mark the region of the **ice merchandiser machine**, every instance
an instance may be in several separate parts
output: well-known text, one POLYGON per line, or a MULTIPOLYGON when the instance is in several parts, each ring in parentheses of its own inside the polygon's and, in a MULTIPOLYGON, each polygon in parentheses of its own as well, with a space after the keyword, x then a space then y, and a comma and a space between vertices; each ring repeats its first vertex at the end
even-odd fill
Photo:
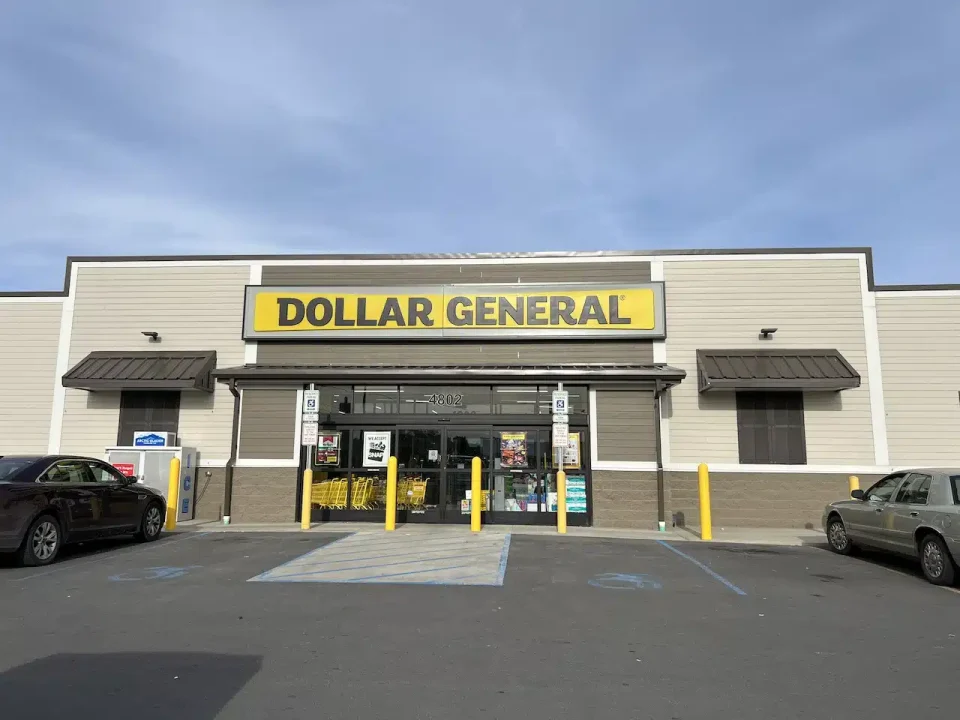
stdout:
POLYGON ((180 474, 178 495, 176 504, 178 522, 194 519, 198 456, 196 449, 178 445, 172 433, 156 433, 144 434, 138 433, 141 437, 134 437, 135 445, 111 447, 105 449, 106 461, 128 477, 136 477, 138 483, 146 485, 158 491, 166 498, 168 492, 170 464, 171 459, 176 458, 180 459, 180 474))

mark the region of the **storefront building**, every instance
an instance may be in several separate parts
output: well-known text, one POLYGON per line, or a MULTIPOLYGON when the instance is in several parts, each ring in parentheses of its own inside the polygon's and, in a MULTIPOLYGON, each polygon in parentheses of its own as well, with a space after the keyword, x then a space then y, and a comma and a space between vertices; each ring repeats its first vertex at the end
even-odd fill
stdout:
POLYGON ((0 454, 55 452, 103 456, 107 447, 128 444, 135 431, 170 432, 198 452, 197 517, 245 522, 293 522, 299 515, 302 471, 314 469, 313 516, 316 520, 382 520, 387 456, 397 456, 402 522, 467 523, 471 461, 482 458, 485 523, 555 523, 557 458, 552 452, 550 395, 561 384, 570 394, 570 441, 563 461, 571 484, 570 524, 647 528, 697 520, 696 467, 703 461, 711 467, 715 525, 800 527, 816 525, 825 502, 845 496, 850 473, 865 483, 899 466, 960 464, 955 440, 960 430, 960 369, 955 361, 960 327, 960 287, 876 287, 869 249, 485 255, 123 258, 70 258, 63 291, 0 296, 0 454), (304 446, 302 403, 308 389, 319 393, 317 447, 304 446))

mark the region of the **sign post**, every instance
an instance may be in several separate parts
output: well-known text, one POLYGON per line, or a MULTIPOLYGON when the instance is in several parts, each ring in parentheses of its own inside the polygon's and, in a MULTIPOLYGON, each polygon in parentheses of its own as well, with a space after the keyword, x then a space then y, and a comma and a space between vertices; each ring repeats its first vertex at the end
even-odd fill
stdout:
POLYGON ((311 525, 312 505, 312 487, 313 473, 312 469, 315 449, 319 439, 319 391, 315 390, 315 385, 311 383, 308 390, 304 390, 301 409, 301 445, 306 447, 306 463, 303 475, 301 505, 301 529, 309 530, 311 525))
POLYGON ((569 443, 569 393, 563 390, 563 384, 558 382, 558 389, 553 392, 552 399, 553 426, 552 433, 552 443, 558 469, 556 485, 557 489, 557 525, 558 533, 565 534, 567 529, 566 516, 565 457, 566 449, 569 443))

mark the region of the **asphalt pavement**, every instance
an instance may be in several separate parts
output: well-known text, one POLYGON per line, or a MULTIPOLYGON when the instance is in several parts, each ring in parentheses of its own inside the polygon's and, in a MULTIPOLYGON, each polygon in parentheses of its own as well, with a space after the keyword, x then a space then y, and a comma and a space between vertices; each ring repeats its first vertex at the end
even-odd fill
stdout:
POLYGON ((779 547, 513 535, 502 585, 295 583, 250 581, 343 537, 337 534, 191 533, 170 535, 153 544, 101 543, 74 550, 54 566, 39 569, 0 566, 0 716, 5 720, 44 717, 232 720, 331 717, 555 720, 562 717, 745 720, 773 718, 869 717, 873 720, 952 714, 956 705, 956 671, 960 664, 960 593, 928 585, 908 563, 837 556, 817 547, 779 547))

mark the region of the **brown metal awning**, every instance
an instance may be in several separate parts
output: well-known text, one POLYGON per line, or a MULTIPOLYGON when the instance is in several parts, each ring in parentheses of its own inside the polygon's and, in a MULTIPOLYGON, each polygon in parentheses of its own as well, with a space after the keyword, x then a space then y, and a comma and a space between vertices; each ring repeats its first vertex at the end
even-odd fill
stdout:
POLYGON ((834 349, 782 349, 775 350, 734 349, 730 350, 697 350, 699 392, 719 390, 816 391, 836 391, 860 387, 861 377, 840 352, 834 349))
POLYGON ((342 381, 359 382, 383 382, 389 379, 432 382, 445 381, 476 384, 493 382, 499 379, 523 381, 565 381, 582 380, 614 382, 660 381, 661 387, 666 388, 679 384, 686 376, 685 370, 665 365, 603 364, 474 365, 432 365, 418 366, 377 364, 373 365, 249 365, 215 370, 213 374, 221 382, 229 381, 288 382, 294 383, 342 381))
POLYGON ((216 364, 216 351, 153 352, 96 351, 89 354, 61 378, 63 386, 91 391, 148 390, 168 390, 213 392, 214 386, 212 372, 216 364))

